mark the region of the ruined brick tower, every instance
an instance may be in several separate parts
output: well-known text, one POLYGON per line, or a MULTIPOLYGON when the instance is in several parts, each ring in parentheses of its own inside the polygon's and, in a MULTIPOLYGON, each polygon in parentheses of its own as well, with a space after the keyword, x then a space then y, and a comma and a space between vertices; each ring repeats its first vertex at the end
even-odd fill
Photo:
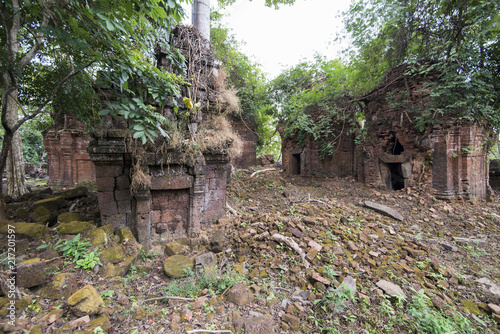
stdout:
MULTIPOLYGON (((218 80, 218 75, 221 64, 213 55, 208 44, 198 42, 201 37, 195 28, 178 27, 173 30, 173 42, 188 61, 188 77, 193 80, 191 86, 182 87, 182 96, 188 96, 200 104, 200 108, 182 120, 178 116, 187 114, 182 98, 177 102, 180 110, 177 114, 172 103, 158 110, 176 126, 170 129, 170 139, 144 146, 135 143, 127 137, 128 125, 126 121, 109 117, 103 119, 102 127, 93 134, 94 138, 89 146, 90 156, 95 165, 99 204, 103 224, 126 225, 136 232, 140 242, 147 248, 154 240, 184 237, 196 237, 204 224, 210 224, 225 213, 226 203, 226 189, 230 176, 229 165, 231 150, 235 148, 238 138, 230 130, 230 125, 223 116, 224 103, 219 100, 219 91, 224 88, 218 80)), ((157 49, 158 66, 169 67, 167 50, 157 49)))
MULTIPOLYGON (((462 120, 458 117, 450 115, 445 118, 435 114, 418 126, 417 122, 422 122, 421 113, 430 103, 428 84, 439 82, 439 73, 433 71, 425 76, 407 74, 407 67, 403 65, 392 70, 375 89, 365 95, 351 100, 363 103, 365 119, 363 140, 355 144, 354 136, 344 136, 339 140, 332 156, 324 158, 318 156, 319 144, 307 136, 300 145, 296 138, 283 138, 282 144, 283 170, 289 174, 328 176, 356 176, 359 181, 382 189, 399 190, 423 181, 421 177, 427 170, 432 169, 431 185, 435 196, 442 199, 468 198, 485 198, 489 196, 489 177, 486 141, 488 130, 478 124, 462 120)), ((333 132, 338 133, 340 121, 332 123, 333 132)), ((312 118, 317 117, 318 111, 309 109, 309 114, 312 118)))

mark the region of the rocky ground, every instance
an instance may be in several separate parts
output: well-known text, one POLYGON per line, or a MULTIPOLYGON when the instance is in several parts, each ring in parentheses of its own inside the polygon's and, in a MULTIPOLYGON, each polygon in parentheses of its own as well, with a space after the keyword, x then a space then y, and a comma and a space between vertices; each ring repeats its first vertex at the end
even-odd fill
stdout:
POLYGON ((240 170, 234 175, 228 195, 231 212, 203 232, 198 240, 178 240, 155 245, 149 250, 142 249, 128 229, 99 226, 95 195, 83 189, 53 193, 49 190, 35 191, 21 201, 7 203, 7 221, 0 224, 1 244, 4 248, 1 273, 4 295, 0 299, 0 332, 27 333, 372 333, 461 333, 500 333, 500 201, 441 201, 434 198, 427 183, 395 192, 368 188, 350 179, 284 178, 280 171, 266 171, 254 174, 256 170, 240 170), (9 285, 9 242, 15 230, 16 290, 9 285), (390 207, 372 210, 370 202, 390 207))

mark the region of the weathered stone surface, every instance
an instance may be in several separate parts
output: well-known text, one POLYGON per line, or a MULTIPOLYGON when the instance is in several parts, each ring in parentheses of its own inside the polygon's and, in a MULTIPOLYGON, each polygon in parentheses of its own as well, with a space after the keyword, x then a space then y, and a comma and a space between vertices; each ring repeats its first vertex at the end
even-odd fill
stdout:
POLYGON ((48 282, 50 278, 46 271, 47 265, 39 258, 35 258, 21 262, 17 267, 17 277, 16 282, 19 287, 29 288, 42 285, 48 282))
POLYGON ((477 280, 476 281, 476 282, 481 284, 485 290, 499 298, 500 298, 500 287, 489 279, 487 278, 481 278, 477 280))
POLYGON ((105 331, 108 331, 106 330, 110 329, 111 325, 109 318, 105 316, 101 316, 89 322, 89 324, 87 328, 85 329, 90 333, 94 333, 95 328, 100 327, 105 331))
POLYGON ((337 289, 340 291, 340 290, 344 290, 345 292, 349 291, 351 293, 355 295, 357 291, 356 280, 352 276, 349 276, 345 277, 341 284, 337 289))
POLYGON ((75 221, 80 221, 82 220, 82 216, 77 212, 68 212, 64 213, 60 213, 62 214, 58 215, 57 220, 60 223, 69 223, 75 221))
POLYGON ((72 273, 61 273, 54 276, 51 281, 40 290, 40 295, 44 297, 49 298, 53 300, 59 299, 63 297, 66 299, 78 290, 78 286, 76 274, 72 273))
POLYGON ((183 245, 175 241, 171 241, 173 242, 168 242, 165 246, 165 255, 169 256, 178 255, 183 255, 187 253, 189 249, 189 247, 185 245, 183 245))
POLYGON ((92 285, 86 285, 68 298, 67 303, 71 309, 77 316, 92 315, 98 312, 100 307, 103 303, 103 301, 99 294, 92 285))
POLYGON ((101 260, 109 262, 115 264, 119 262, 124 261, 123 260, 125 256, 124 252, 121 246, 118 245, 104 250, 101 253, 101 260))
POLYGON ((30 215, 29 213, 29 217, 33 220, 38 223, 44 224, 46 222, 50 219, 52 214, 51 212, 52 211, 47 208, 43 206, 38 206, 30 215))
POLYGON ((476 315, 481 315, 482 313, 478 307, 475 303, 469 300, 465 299, 461 299, 460 301, 464 308, 466 310, 470 313, 476 315))
POLYGON ((491 311, 493 313, 500 315, 500 306, 497 305, 492 303, 490 303, 487 305, 488 307, 491 311))
POLYGON ((212 235, 209 241, 209 248, 211 251, 215 253, 219 253, 223 251, 224 244, 225 238, 225 234, 223 229, 217 229, 212 235))
POLYGON ((55 211, 61 208, 65 201, 63 196, 58 196, 54 197, 37 201, 33 204, 32 209, 35 210, 39 207, 44 207, 50 211, 51 212, 55 211))
POLYGON ((41 318, 37 322, 37 324, 43 328, 47 327, 57 321, 57 320, 61 318, 64 313, 64 309, 56 309, 58 310, 53 310, 41 318))
POLYGON ((108 236, 104 229, 102 227, 100 228, 99 228, 87 231, 85 236, 89 239, 93 246, 94 245, 104 245, 108 243, 108 236))
POLYGON ((239 283, 235 285, 230 289, 229 289, 226 295, 226 300, 239 306, 242 306, 247 304, 253 301, 254 297, 254 296, 250 289, 246 285, 242 283, 239 283))
POLYGON ((8 234, 8 225, 13 226, 17 237, 28 237, 34 239, 39 239, 43 238, 46 234, 48 230, 46 226, 34 223, 30 223, 18 222, 15 223, 11 222, 4 222, 0 224, 0 234, 8 234))
POLYGON ((193 270, 193 260, 185 256, 181 255, 175 255, 170 257, 169 257, 164 261, 163 268, 165 273, 170 277, 174 278, 178 278, 186 276, 185 270, 193 270))
POLYGON ((128 252, 129 251, 131 255, 127 257, 122 261, 114 265, 114 275, 112 276, 124 276, 129 270, 132 264, 136 259, 139 255, 142 248, 141 244, 139 247, 129 248, 128 252))
POLYGON ((202 254, 195 257, 194 261, 196 266, 200 266, 206 269, 211 268, 213 268, 216 264, 216 258, 213 252, 208 252, 203 254, 202 254))
POLYGON ((461 244, 466 243, 473 243, 479 245, 479 246, 484 247, 488 244, 486 239, 480 239, 468 238, 456 237, 452 237, 452 239, 456 242, 461 244))
POLYGON ((385 280, 381 280, 376 283, 377 286, 385 292, 385 294, 392 296, 396 296, 398 295, 406 298, 406 295, 402 289, 397 285, 385 280))
POLYGON ((272 318, 268 315, 255 315, 257 316, 252 316, 248 318, 241 319, 242 326, 245 334, 266 334, 275 333, 275 330, 272 318))
POLYGON ((72 200, 77 198, 84 197, 88 195, 88 191, 87 188, 83 187, 75 187, 77 188, 67 190, 61 193, 61 196, 66 199, 68 200, 72 200))
POLYGON ((95 229, 96 227, 93 223, 89 222, 79 221, 72 221, 72 222, 60 224, 59 229, 59 233, 62 234, 66 234, 75 235, 90 230, 95 229))
POLYGON ((119 238, 119 242, 121 243, 126 242, 124 243, 131 242, 137 242, 134 235, 133 234, 129 228, 125 226, 119 226, 117 229, 116 234, 119 238))
POLYGON ((365 206, 378 212, 385 215, 400 221, 404 221, 404 217, 398 212, 390 207, 373 202, 369 201, 365 201, 364 204, 365 206))

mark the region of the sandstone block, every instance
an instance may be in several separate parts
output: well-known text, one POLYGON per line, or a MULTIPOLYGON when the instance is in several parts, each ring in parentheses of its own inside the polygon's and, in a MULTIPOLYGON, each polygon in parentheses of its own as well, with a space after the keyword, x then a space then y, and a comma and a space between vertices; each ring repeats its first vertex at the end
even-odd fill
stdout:
POLYGON ((68 298, 67 303, 71 309, 77 316, 92 315, 98 312, 100 307, 103 303, 103 301, 99 294, 92 285, 86 285, 68 298))

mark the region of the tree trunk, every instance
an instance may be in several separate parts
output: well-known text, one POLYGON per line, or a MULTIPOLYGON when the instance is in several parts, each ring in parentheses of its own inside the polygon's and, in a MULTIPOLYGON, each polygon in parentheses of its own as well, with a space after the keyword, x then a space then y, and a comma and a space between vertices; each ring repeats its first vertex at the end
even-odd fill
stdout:
POLYGON ((199 30, 203 37, 210 41, 210 0, 194 0, 192 8, 192 22, 193 26, 199 30))
POLYGON ((12 96, 17 96, 17 89, 6 98, 7 107, 4 109, 5 115, 5 120, 4 127, 5 131, 4 144, 2 148, 2 157, 7 161, 0 163, 1 166, 4 162, 7 174, 7 194, 15 198, 21 196, 27 192, 25 185, 24 161, 22 149, 22 141, 19 131, 12 132, 11 130, 18 120, 18 110, 16 102, 12 96), (8 155, 5 157, 5 153, 4 150, 8 150, 8 155))

